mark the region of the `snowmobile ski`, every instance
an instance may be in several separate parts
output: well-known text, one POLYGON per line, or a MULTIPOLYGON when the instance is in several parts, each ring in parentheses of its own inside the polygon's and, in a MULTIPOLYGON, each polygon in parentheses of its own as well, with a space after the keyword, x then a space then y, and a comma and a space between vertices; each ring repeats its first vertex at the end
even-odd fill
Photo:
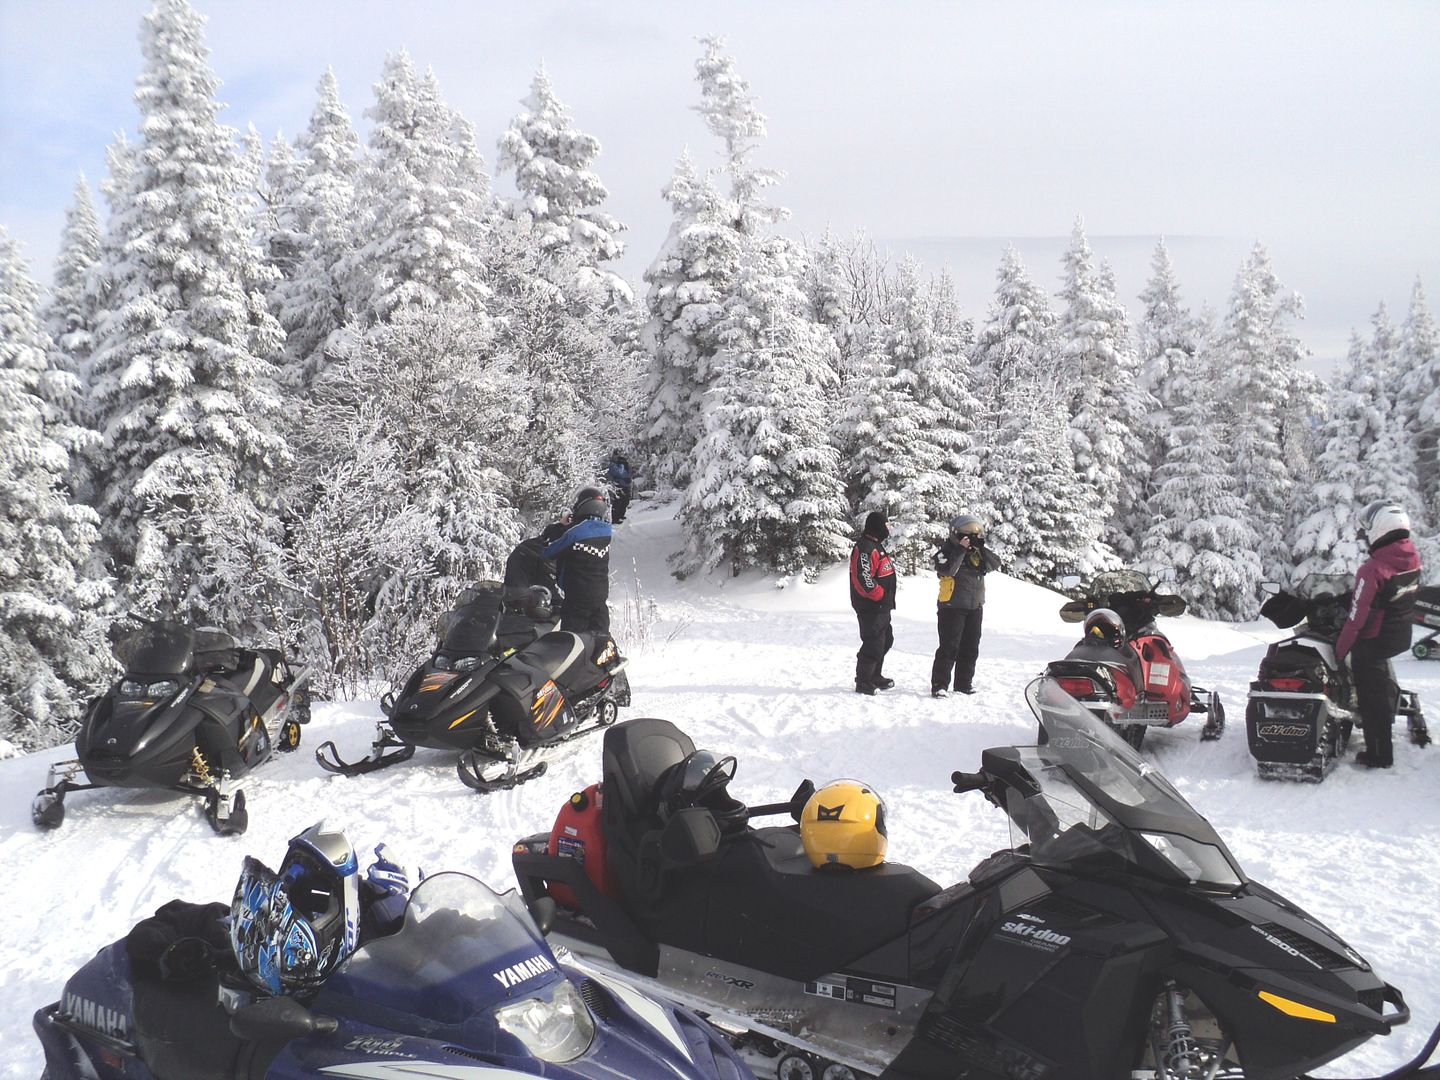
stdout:
POLYGON ((377 722, 377 729, 370 753, 356 761, 348 762, 341 758, 334 741, 326 741, 317 748, 315 754, 317 762, 325 771, 344 776, 356 776, 368 774, 408 760, 413 757, 417 746, 397 740, 384 722, 377 722))

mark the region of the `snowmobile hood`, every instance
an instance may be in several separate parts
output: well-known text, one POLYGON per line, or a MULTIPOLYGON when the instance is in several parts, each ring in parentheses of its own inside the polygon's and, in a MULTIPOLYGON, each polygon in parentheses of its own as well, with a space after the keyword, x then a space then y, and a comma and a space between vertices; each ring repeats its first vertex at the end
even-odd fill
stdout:
MULTIPOLYGON (((125 786, 132 770, 160 758, 176 760, 178 770, 173 780, 178 781, 187 766, 188 754, 176 755, 175 744, 182 739, 188 743, 190 734, 203 716, 197 709, 187 709, 190 682, 171 679, 144 684, 138 693, 122 693, 120 688, 132 685, 132 680, 125 680, 96 702, 77 741, 77 752, 92 783, 125 786)), ((157 781, 152 777, 135 777, 135 786, 151 786, 157 781)))

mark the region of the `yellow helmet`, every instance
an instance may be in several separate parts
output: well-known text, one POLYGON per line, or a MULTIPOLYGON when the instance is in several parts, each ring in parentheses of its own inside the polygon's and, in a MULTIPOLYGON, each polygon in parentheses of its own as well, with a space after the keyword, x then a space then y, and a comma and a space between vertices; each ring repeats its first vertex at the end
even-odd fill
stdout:
POLYGON ((804 848, 813 866, 817 868, 844 866, 853 869, 863 869, 883 864, 887 844, 884 800, 866 784, 853 780, 836 780, 820 788, 808 799, 801 814, 800 831, 804 848))

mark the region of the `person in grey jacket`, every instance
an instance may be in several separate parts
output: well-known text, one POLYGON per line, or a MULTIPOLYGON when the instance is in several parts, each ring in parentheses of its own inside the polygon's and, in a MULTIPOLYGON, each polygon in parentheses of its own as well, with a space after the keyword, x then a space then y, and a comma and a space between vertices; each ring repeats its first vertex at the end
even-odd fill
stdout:
POLYGON ((951 686, 956 691, 967 694, 974 693, 973 680, 981 636, 985 590, 984 575, 999 567, 999 560, 986 548, 983 522, 971 515, 958 515, 949 522, 949 536, 931 560, 939 578, 937 617, 939 643, 932 668, 931 693, 933 697, 946 697, 951 686))

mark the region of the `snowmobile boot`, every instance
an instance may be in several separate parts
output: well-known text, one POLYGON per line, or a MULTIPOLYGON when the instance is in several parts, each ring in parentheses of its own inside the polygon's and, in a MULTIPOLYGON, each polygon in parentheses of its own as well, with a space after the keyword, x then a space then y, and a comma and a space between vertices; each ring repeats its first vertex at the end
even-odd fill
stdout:
POLYGON ((891 678, 881 676, 876 679, 875 685, 878 690, 887 690, 892 689, 895 685, 895 680, 891 678))
POLYGON ((873 684, 856 681, 854 692, 858 694, 869 696, 875 696, 876 692, 876 688, 873 684))

